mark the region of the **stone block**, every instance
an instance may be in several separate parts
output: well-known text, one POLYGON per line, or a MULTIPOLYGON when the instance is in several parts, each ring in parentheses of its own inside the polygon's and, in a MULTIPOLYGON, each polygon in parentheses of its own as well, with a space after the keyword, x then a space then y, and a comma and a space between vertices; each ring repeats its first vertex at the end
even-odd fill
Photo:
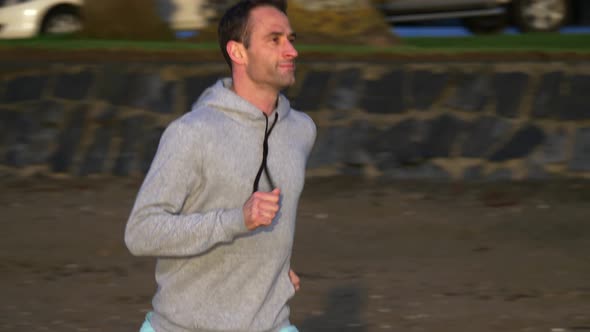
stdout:
POLYGON ((378 80, 366 82, 361 107, 370 113, 385 114, 392 113, 396 114, 406 112, 406 104, 403 81, 406 75, 403 71, 397 70, 387 74, 378 80))
POLYGON ((151 73, 146 74, 142 73, 134 73, 128 75, 128 83, 125 95, 120 95, 121 98, 115 104, 133 107, 147 110, 159 113, 173 113, 173 97, 172 93, 174 89, 174 82, 164 82, 159 75, 151 73))
POLYGON ((34 107, 35 117, 38 117, 43 127, 60 127, 64 120, 64 117, 66 110, 69 107, 61 103, 51 101, 47 101, 45 100, 35 104, 37 105, 34 107))
POLYGON ((377 168, 383 171, 394 169, 404 166, 413 166, 421 164, 425 158, 423 147, 424 140, 428 131, 429 123, 412 119, 408 119, 401 122, 384 131, 372 130, 371 135, 367 143, 366 149, 369 153, 371 160, 374 160, 377 168))
POLYGON ((483 171, 483 167, 480 165, 477 165, 466 168, 463 173, 463 179, 467 181, 476 181, 481 180, 484 178, 483 171))
POLYGON ((0 103, 9 103, 18 102, 39 100, 42 96, 49 79, 48 75, 34 75, 30 76, 23 76, 12 79, 5 82, 5 91, 3 100, 0 100, 0 103))
POLYGON ((27 145, 19 142, 15 142, 10 145, 7 150, 5 160, 6 165, 19 168, 24 166, 28 163, 26 159, 27 153, 27 145))
POLYGON ((109 153, 112 140, 114 133, 115 119, 117 111, 116 107, 110 106, 93 113, 92 116, 91 121, 97 124, 98 126, 94 132, 92 141, 85 154, 78 173, 83 176, 94 174, 100 174, 105 172, 105 164, 109 157, 109 153))
POLYGON ((41 102, 28 105, 19 112, 7 112, 2 120, 4 124, 0 128, 3 134, 1 136, 3 141, 6 141, 6 156, 5 160, 6 164, 16 167, 22 167, 32 165, 38 165, 47 163, 51 156, 52 146, 58 139, 59 134, 57 114, 63 114, 60 111, 63 107, 54 102, 46 101, 41 102))
POLYGON ((449 73, 436 73, 425 70, 417 70, 411 74, 411 94, 413 106, 420 110, 426 110, 430 108, 442 94, 449 81, 449 73))
POLYGON ((116 106, 108 105, 97 110, 92 114, 92 118, 91 120, 101 126, 114 126, 115 124, 117 114, 121 112, 116 106))
POLYGON ((353 123, 350 127, 319 127, 315 145, 309 158, 308 167, 313 168, 338 164, 355 165, 364 165, 370 162, 370 158, 365 149, 368 139, 368 133, 373 130, 366 122, 362 121, 353 123))
POLYGON ((53 95, 58 98, 73 100, 81 100, 87 97, 90 90, 95 81, 95 77, 94 73, 88 70, 85 70, 78 73, 65 73, 58 76, 56 81, 53 95))
POLYGON ((546 138, 539 152, 536 156, 532 158, 534 163, 541 165, 551 164, 565 162, 567 158, 568 135, 565 128, 561 128, 553 132, 546 133, 546 138))
POLYGON ((120 104, 124 99, 127 92, 129 82, 128 69, 126 66, 118 64, 107 64, 102 67, 100 71, 100 75, 97 79, 97 96, 98 98, 109 102, 113 104, 120 104))
POLYGON ((60 133, 58 128, 54 127, 46 127, 40 126, 38 130, 30 135, 30 141, 27 147, 28 160, 25 163, 29 165, 40 165, 45 164, 51 159, 54 142, 58 140, 60 133))
POLYGON ((15 133, 20 132, 16 126, 17 119, 19 118, 19 112, 4 108, 0 108, 0 146, 4 145, 8 145, 13 143, 12 139, 15 133))
POLYGON ((108 154, 112 138, 113 132, 112 128, 106 127, 100 127, 95 131, 93 141, 89 147, 80 168, 79 174, 83 176, 94 174, 99 174, 104 172, 104 166, 107 159, 108 161, 108 154))
POLYGON ((124 176, 129 175, 135 171, 139 171, 139 151, 143 128, 145 120, 141 115, 123 120, 119 130, 122 142, 118 152, 113 171, 113 175, 124 176))
POLYGON ((359 93, 359 89, 361 81, 361 71, 357 68, 349 68, 351 69, 342 70, 334 74, 334 87, 328 97, 327 102, 328 108, 339 111, 344 111, 354 109, 358 106, 358 102, 360 98, 359 93))
POLYGON ((442 180, 446 181, 451 179, 451 175, 445 170, 437 165, 429 163, 426 163, 417 165, 401 167, 384 171, 383 174, 386 178, 389 178, 401 180, 434 180, 438 181, 442 180))
POLYGON ((526 89, 530 80, 527 74, 520 72, 512 72, 508 73, 498 73, 493 76, 493 86, 496 98, 496 114, 506 117, 513 118, 518 117, 519 113, 519 109, 526 89))
POLYGON ((298 94, 292 100, 292 107, 302 111, 313 111, 323 108, 325 99, 330 95, 330 91, 328 91, 330 80, 332 73, 327 71, 311 71, 306 74, 302 85, 298 94))
POLYGON ((26 118, 22 113, 10 110, 0 109, 0 148, 3 146, 4 153, 0 163, 12 166, 20 166, 21 164, 20 157, 23 143, 21 142, 26 139, 26 135, 23 136, 27 126, 26 118))
POLYGON ((85 129, 85 122, 88 112, 88 105, 80 105, 74 109, 68 120, 65 128, 61 133, 59 138, 57 150, 56 150, 51 159, 51 167, 54 172, 66 172, 71 171, 72 163, 82 137, 83 132, 85 129))
POLYGON ((545 168, 541 165, 532 163, 528 163, 527 165, 528 169, 527 174, 527 179, 532 180, 548 180, 551 178, 551 174, 545 170, 545 168))
POLYGON ((461 73, 458 78, 457 88, 454 95, 447 103, 448 106, 454 109, 463 111, 476 112, 482 111, 490 99, 491 84, 490 79, 485 73, 461 73))
POLYGON ((565 107, 559 110, 560 118, 564 120, 590 120, 590 95, 589 91, 590 85, 590 75, 575 75, 570 80, 569 92, 565 98, 565 107))
MULTIPOLYGON (((160 97, 148 106, 148 109, 155 112, 164 113, 175 113, 175 102, 178 98, 178 91, 177 89, 178 83, 173 81, 166 81, 163 86, 160 97)), ((182 111, 184 112, 184 108, 182 111)))
POLYGON ((160 113, 172 113, 174 104, 176 82, 168 81, 164 81, 157 72, 129 72, 123 68, 117 67, 107 67, 98 87, 98 97, 118 106, 125 106, 142 109, 153 112, 160 113))
POLYGON ((160 139, 165 129, 164 127, 159 127, 148 130, 143 141, 144 147, 143 154, 140 163, 140 169, 143 174, 147 173, 156 154, 160 139))
POLYGON ((489 116, 485 116, 475 120, 475 121, 466 124, 465 135, 461 150, 461 156, 471 158, 481 158, 487 155, 492 147, 503 137, 508 134, 511 129, 511 127, 508 122, 499 118, 489 116))
POLYGON ((575 143, 574 147, 573 156, 569 164, 569 170, 577 172, 586 172, 590 171, 590 127, 586 127, 578 129, 575 139, 575 143))
POLYGON ((544 132, 539 128, 533 125, 527 125, 519 130, 510 140, 496 151, 490 158, 490 161, 499 162, 526 157, 528 155, 537 147, 544 143, 546 136, 544 132))
POLYGON ((431 121, 430 122, 428 135, 422 147, 423 151, 423 155, 427 158, 443 157, 447 157, 451 156, 451 150, 454 144, 456 143, 459 136, 465 129, 465 123, 461 120, 451 115, 443 115, 431 121))
POLYGON ((493 182, 498 181, 509 181, 513 179, 513 171, 509 169, 500 168, 492 172, 486 176, 486 180, 493 181, 493 182))
POLYGON ((563 73, 559 72, 551 72, 543 75, 540 83, 534 95, 532 110, 532 116, 539 118, 549 118, 556 117, 561 109, 562 101, 560 90, 563 77, 563 73))

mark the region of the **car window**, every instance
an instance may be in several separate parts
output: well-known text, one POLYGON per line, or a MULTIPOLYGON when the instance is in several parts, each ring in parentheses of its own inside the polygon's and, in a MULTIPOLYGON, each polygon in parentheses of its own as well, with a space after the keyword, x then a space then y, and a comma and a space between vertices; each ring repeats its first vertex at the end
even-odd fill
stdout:
POLYGON ((493 0, 390 0, 384 2, 384 7, 392 10, 409 11, 430 10, 434 8, 449 8, 456 7, 475 6, 492 5, 497 3, 499 1, 493 0))

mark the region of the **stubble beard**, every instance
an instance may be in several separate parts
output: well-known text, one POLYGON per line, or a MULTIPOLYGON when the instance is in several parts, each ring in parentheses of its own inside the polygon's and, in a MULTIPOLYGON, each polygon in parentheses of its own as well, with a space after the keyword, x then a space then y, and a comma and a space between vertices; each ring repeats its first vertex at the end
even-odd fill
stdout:
POLYGON ((289 71, 283 72, 281 72, 280 68, 278 68, 277 83, 279 86, 280 84, 279 89, 281 90, 289 87, 295 84, 295 69, 289 71))
POLYGON ((265 86, 274 90, 279 91, 283 90, 291 86, 295 83, 295 70, 289 70, 281 69, 279 65, 275 65, 277 66, 267 67, 266 71, 258 72, 253 71, 248 74, 255 83, 261 88, 265 86))
POLYGON ((294 73, 291 73, 290 75, 282 80, 281 81, 282 83, 280 87, 280 90, 285 89, 292 86, 295 82, 295 78, 294 73))

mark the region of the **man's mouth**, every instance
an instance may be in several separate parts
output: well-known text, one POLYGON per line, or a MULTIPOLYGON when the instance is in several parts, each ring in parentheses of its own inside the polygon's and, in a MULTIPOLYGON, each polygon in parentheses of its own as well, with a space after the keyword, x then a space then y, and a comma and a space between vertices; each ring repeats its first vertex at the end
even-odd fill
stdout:
POLYGON ((280 68, 290 70, 294 70, 296 66, 295 67, 295 63, 291 62, 287 63, 283 63, 279 65, 280 68))

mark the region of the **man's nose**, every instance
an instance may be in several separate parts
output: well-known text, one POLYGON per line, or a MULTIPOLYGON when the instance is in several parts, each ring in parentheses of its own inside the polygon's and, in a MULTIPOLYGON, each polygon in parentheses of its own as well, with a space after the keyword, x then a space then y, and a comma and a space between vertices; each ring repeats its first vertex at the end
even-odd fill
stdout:
POLYGON ((298 53, 293 44, 291 41, 287 40, 285 44, 284 55, 285 57, 290 58, 296 58, 298 55, 298 53))

